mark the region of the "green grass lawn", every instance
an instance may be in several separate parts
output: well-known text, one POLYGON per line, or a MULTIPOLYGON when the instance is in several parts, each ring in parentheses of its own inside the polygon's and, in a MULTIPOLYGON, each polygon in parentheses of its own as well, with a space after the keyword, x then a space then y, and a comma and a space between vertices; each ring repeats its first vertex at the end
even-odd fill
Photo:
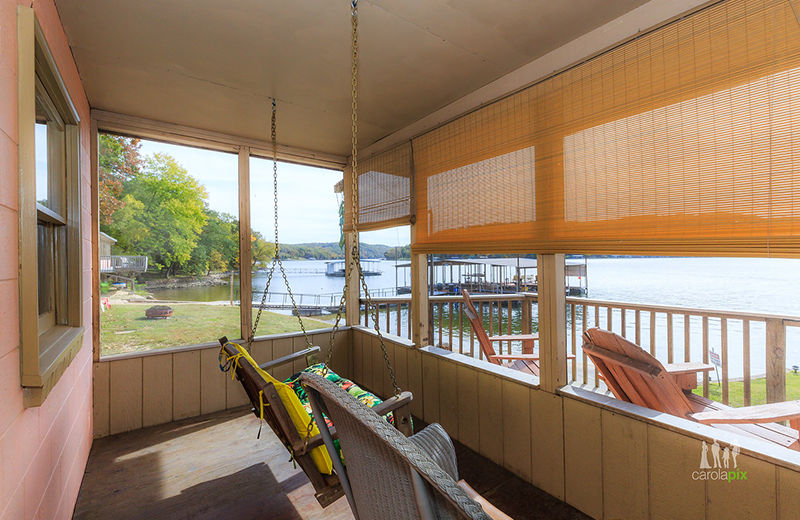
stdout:
MULTIPOLYGON (((108 355, 211 342, 225 335, 231 339, 240 337, 239 307, 216 305, 190 304, 170 304, 174 311, 172 318, 152 320, 145 318, 145 310, 150 306, 145 304, 117 304, 112 305, 111 310, 101 313, 101 355, 108 355)), ((258 334, 275 334, 299 331, 300 327, 296 317, 264 311, 261 318, 258 334)), ((329 328, 331 324, 312 318, 302 318, 307 330, 329 328)))
MULTIPOLYGON (((765 378, 751 380, 751 405, 766 404, 766 382, 765 378)), ((796 400, 800 399, 800 374, 796 374, 792 372, 788 372, 786 376, 786 396, 787 400, 796 400)), ((744 387, 743 382, 729 382, 729 405, 735 407, 739 407, 743 406, 744 387)), ((722 402, 722 386, 713 382, 709 384, 709 398, 715 401, 722 402)), ((702 383, 693 392, 698 395, 703 395, 702 383)))

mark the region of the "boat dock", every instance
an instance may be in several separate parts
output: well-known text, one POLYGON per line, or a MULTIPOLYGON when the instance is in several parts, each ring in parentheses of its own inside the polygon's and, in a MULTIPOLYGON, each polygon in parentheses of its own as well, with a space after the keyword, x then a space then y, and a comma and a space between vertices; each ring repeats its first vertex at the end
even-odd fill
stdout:
MULTIPOLYGON (((327 269, 325 273, 327 276, 344 277, 346 268, 346 261, 342 260, 337 260, 333 261, 327 261, 326 264, 327 269)), ((360 262, 362 272, 364 276, 376 276, 384 273, 380 269, 380 260, 362 260, 360 262)))
MULTIPOLYGON (((518 257, 496 258, 447 259, 434 257, 428 262, 430 295, 458 295, 463 288, 475 294, 510 294, 522 292, 538 292, 537 259, 518 257)), ((585 257, 581 259, 567 259, 565 266, 566 288, 567 295, 580 296, 588 294, 587 262, 585 257)), ((397 269, 410 269, 410 262, 396 265, 397 269)), ((404 288, 398 286, 398 293, 402 293, 404 288)))
MULTIPOLYGON (((316 294, 293 293, 295 302, 299 311, 302 316, 314 316, 337 313, 342 295, 341 291, 336 293, 316 294)), ((293 310, 291 298, 288 293, 278 293, 268 292, 263 305, 263 310, 293 310)), ((387 288, 383 289, 370 290, 370 294, 375 297, 389 297, 399 295, 398 291, 394 288, 387 288)), ((258 309, 262 304, 261 299, 252 301, 253 308, 258 309)))

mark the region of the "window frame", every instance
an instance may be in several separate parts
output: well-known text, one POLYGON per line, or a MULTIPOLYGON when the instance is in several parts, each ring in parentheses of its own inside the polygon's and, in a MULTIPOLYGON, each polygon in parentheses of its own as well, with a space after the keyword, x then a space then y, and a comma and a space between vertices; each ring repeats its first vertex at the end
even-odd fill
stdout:
MULTIPOLYGON (((40 108, 46 119, 47 135, 46 139, 47 171, 47 205, 43 205, 37 200, 37 237, 39 246, 37 250, 39 289, 39 306, 38 331, 40 336, 59 323, 63 316, 65 305, 65 288, 63 267, 66 263, 66 245, 63 237, 66 225, 65 210, 67 206, 65 194, 66 180, 66 160, 65 123, 43 83, 37 73, 36 80, 36 93, 37 117, 40 108), (49 309, 42 313, 42 285, 45 281, 50 301, 49 309), (42 261, 41 252, 43 239, 48 249, 47 265, 42 261), (44 266, 50 271, 45 277, 42 272, 44 266), (44 229, 45 237, 41 236, 44 229)), ((37 199, 43 194, 37 193, 37 199)), ((36 171, 37 183, 39 172, 36 171)))
POLYGON ((26 407, 40 406, 82 347, 84 331, 82 312, 82 226, 80 142, 80 118, 72 101, 32 8, 19 6, 17 20, 18 24, 19 240, 20 353, 21 382, 26 407), (36 191, 35 130, 37 102, 51 113, 63 130, 57 138, 51 138, 48 131, 48 180, 52 170, 58 170, 56 179, 62 186, 48 187, 48 199, 58 191, 60 206, 51 209, 37 202, 36 191), (41 223, 52 227, 52 251, 53 314, 43 321, 39 317, 39 277, 38 228, 41 223))

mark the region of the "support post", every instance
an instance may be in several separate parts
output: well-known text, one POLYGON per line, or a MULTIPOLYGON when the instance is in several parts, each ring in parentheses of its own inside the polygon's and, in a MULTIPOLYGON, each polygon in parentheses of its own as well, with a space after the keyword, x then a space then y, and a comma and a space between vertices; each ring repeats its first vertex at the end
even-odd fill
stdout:
POLYGON ((240 147, 238 158, 239 227, 240 265, 240 315, 241 335, 242 339, 248 339, 252 331, 252 279, 251 270, 252 266, 251 243, 250 196, 250 147, 240 147))
POLYGON ((553 393, 560 387, 567 384, 566 318, 565 281, 565 256, 561 254, 537 254, 538 278, 539 322, 540 386, 542 390, 553 393))
POLYGON ((766 383, 767 403, 785 402, 786 398, 786 330, 782 319, 766 319, 766 353, 767 357, 766 362, 766 383))
MULTIPOLYGON (((412 293, 411 300, 412 340, 417 348, 421 348, 430 344, 430 311, 428 293, 428 282, 427 255, 423 254, 417 254, 411 253, 411 285, 412 293)), ((414 227, 412 224, 411 235, 413 241, 414 233, 414 227)))
POLYGON ((101 318, 100 303, 101 296, 100 291, 99 233, 99 138, 97 122, 92 119, 90 127, 90 152, 91 174, 91 213, 92 217, 91 228, 92 253, 92 349, 94 362, 99 362, 101 349, 100 342, 100 322, 101 318))
MULTIPOLYGON (((356 267, 353 271, 348 286, 348 290, 346 296, 346 305, 345 316, 346 324, 350 326, 357 326, 360 322, 360 293, 359 276, 356 267)), ((351 231, 345 233, 345 275, 351 265, 352 255, 352 250, 355 238, 355 234, 351 231)), ((349 193, 346 189, 345 194, 349 193)), ((355 259, 357 263, 359 259, 355 259)))

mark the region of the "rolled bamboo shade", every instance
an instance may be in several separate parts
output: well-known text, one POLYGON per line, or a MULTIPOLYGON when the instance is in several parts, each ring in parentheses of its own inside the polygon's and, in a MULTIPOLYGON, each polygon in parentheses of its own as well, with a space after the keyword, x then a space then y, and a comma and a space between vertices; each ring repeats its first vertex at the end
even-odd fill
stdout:
MULTIPOLYGON (((359 231, 367 231, 409 224, 411 215, 412 165, 411 142, 406 142, 400 145, 359 162, 357 169, 358 173, 359 207, 359 231)), ((345 203, 345 231, 352 231, 352 214, 351 207, 345 203)), ((349 194, 351 187, 351 167, 344 170, 344 183, 345 193, 349 194)))
POLYGON ((535 99, 529 90, 505 99, 462 117, 413 141, 416 188, 416 247, 434 246, 430 251, 442 252, 461 249, 470 251, 493 250, 512 241, 524 242, 533 238, 531 223, 536 221, 536 197, 534 130, 535 99))
POLYGON ((666 254, 800 257, 800 28, 788 1, 727 0, 651 32, 518 93, 467 115, 414 140, 417 204, 416 252, 482 251, 573 252, 596 254, 666 254), (494 165, 529 152, 513 174, 494 165))

